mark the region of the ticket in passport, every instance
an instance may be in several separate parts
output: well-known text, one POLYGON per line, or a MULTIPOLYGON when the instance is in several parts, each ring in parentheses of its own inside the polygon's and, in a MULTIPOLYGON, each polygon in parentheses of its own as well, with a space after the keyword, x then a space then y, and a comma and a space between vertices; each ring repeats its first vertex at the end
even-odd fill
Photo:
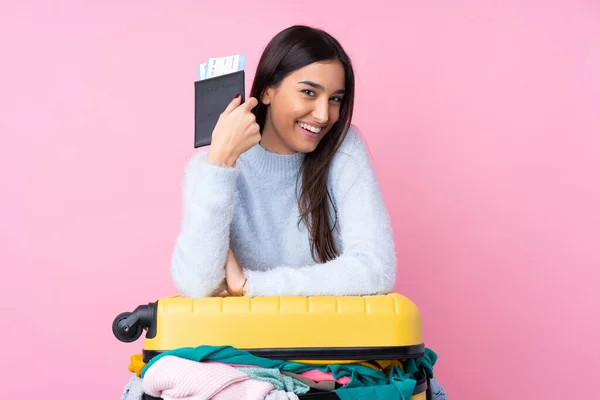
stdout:
POLYGON ((245 54, 236 54, 230 56, 209 58, 206 62, 199 65, 198 68, 198 79, 201 80, 207 79, 243 70, 245 65, 245 54))

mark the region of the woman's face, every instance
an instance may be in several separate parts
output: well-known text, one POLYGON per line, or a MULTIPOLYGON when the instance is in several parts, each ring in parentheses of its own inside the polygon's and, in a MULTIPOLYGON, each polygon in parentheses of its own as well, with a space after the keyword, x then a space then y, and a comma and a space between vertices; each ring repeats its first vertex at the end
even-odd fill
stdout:
POLYGON ((339 118, 340 110, 345 88, 345 74, 343 66, 338 60, 313 63, 295 71, 284 78, 278 87, 268 89, 261 100, 264 104, 268 105, 265 124, 262 134, 262 143, 266 150, 281 154, 290 154, 296 152, 308 153, 314 151, 319 143, 339 118))

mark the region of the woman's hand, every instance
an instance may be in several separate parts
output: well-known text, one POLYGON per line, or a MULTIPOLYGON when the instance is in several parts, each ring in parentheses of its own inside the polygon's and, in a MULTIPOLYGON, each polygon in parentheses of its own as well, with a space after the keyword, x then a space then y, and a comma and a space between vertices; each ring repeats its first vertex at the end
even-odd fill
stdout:
POLYGON ((252 110, 258 103, 257 99, 253 97, 248 98, 243 105, 241 103, 241 96, 237 95, 230 103, 220 116, 216 125, 212 133, 211 144, 207 156, 208 161, 214 163, 223 164, 233 167, 241 154, 260 142, 261 137, 260 133, 260 129, 252 110))
POLYGON ((225 267, 227 288, 219 295, 223 297, 230 295, 231 296, 245 296, 245 291, 246 279, 242 269, 239 265, 232 252, 230 248, 228 251, 227 261, 225 267))

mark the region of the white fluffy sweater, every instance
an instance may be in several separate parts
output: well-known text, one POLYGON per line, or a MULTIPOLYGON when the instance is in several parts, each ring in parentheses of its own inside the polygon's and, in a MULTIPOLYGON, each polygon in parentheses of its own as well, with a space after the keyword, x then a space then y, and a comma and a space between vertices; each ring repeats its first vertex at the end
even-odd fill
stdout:
POLYGON ((334 260, 324 263, 316 263, 311 256, 308 230, 303 223, 298 226, 299 211, 297 203, 296 180, 304 153, 285 155, 271 153, 257 145, 241 155, 234 168, 211 164, 206 161, 206 149, 200 150, 191 158, 185 172, 183 191, 183 213, 180 233, 176 239, 171 268, 174 284, 183 295, 190 297, 211 297, 222 286, 225 276, 224 265, 230 247, 248 279, 246 288, 248 296, 276 295, 300 295, 304 296, 325 295, 361 295, 387 293, 393 289, 396 275, 396 257, 390 221, 363 141, 354 129, 350 129, 346 139, 332 161, 328 185, 337 212, 338 222, 334 231, 334 236, 340 256, 334 260))

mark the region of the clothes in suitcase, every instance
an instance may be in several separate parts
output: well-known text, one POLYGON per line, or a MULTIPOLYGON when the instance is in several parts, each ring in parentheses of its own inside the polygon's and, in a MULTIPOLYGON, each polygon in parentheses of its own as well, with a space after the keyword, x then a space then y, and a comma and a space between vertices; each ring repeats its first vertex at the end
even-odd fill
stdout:
MULTIPOLYGON (((384 373, 362 364, 326 365, 304 365, 296 363, 265 359, 253 356, 237 349, 222 347, 201 346, 197 348, 179 349, 158 356, 147 365, 140 363, 141 357, 131 357, 137 365, 129 370, 141 376, 136 379, 139 385, 142 378, 148 397, 159 397, 164 392, 169 399, 177 398, 185 392, 186 396, 193 394, 194 398, 203 399, 212 398, 209 394, 222 390, 230 392, 229 383, 233 386, 250 382, 241 382, 240 377, 231 378, 234 368, 224 364, 241 363, 255 365, 255 368, 240 368, 253 379, 264 380, 264 370, 268 375, 280 367, 283 374, 278 374, 280 379, 283 375, 293 376, 304 380, 297 386, 286 382, 284 387, 275 387, 280 391, 300 394, 290 398, 358 399, 398 399, 421 398, 426 389, 427 381, 426 368, 420 368, 416 363, 410 364, 411 360, 402 367, 407 375, 392 371, 388 376, 396 378, 404 378, 404 382, 395 382, 399 387, 392 385, 384 373), (309 381, 302 376, 312 378, 321 383, 337 383, 326 387, 308 386, 302 383, 309 381), (352 389, 335 392, 343 386, 336 382, 342 382, 352 389), (417 382, 409 382, 413 377, 417 377, 417 382), (318 368, 322 371, 319 379, 318 368), (326 371, 331 371, 328 379, 326 371), (286 371, 296 371, 291 374, 286 371), (223 367, 229 370, 222 371, 223 367)), ((242 398, 259 400, 265 397, 256 396, 256 390, 238 387, 238 396, 242 398)), ((140 400, 134 396, 123 400, 140 400)))
MULTIPOLYGON (((206 298, 193 299, 176 296, 161 298, 152 303, 138 307, 135 311, 120 314, 113 322, 113 332, 118 339, 125 342, 136 341, 146 331, 142 352, 144 363, 151 363, 159 356, 179 350, 193 350, 199 347, 225 347, 235 349, 266 360, 287 360, 284 362, 326 367, 355 365, 375 360, 415 360, 424 356, 425 350, 422 339, 420 312, 408 298, 396 293, 386 295, 337 297, 327 296, 302 297, 298 296, 248 298, 244 297, 206 298)), ((425 395, 428 379, 427 375, 421 371, 417 371, 412 399, 417 399, 425 395)), ((339 398, 339 393, 351 391, 345 387, 332 392, 320 392, 315 390, 299 395, 301 399, 339 398)))

